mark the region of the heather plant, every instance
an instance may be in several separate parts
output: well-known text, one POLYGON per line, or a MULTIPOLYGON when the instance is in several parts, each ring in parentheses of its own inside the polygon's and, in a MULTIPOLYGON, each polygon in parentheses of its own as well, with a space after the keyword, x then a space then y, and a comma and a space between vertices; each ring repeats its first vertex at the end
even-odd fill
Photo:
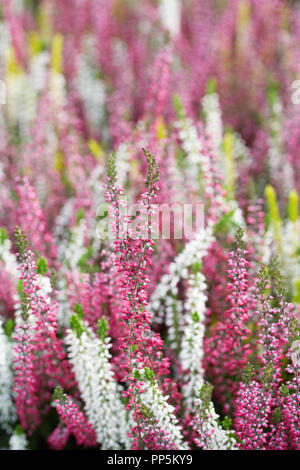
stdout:
POLYGON ((1 87, 0 126, 0 448, 15 450, 36 449, 217 450, 300 450, 300 360, 300 319, 299 106, 298 102, 300 9, 298 3, 285 0, 145 0, 19 1, 5 0, 0 4, 0 83, 1 87), (201 224, 197 218, 201 207, 201 224))

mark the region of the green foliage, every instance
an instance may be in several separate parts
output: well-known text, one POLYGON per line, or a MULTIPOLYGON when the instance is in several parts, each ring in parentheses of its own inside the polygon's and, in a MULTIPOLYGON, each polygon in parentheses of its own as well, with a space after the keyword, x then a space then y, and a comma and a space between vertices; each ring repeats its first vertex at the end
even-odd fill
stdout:
POLYGON ((97 218, 98 221, 104 220, 103 219, 108 217, 109 216, 109 212, 107 209, 102 215, 98 215, 97 218))
POLYGON ((242 380, 245 384, 249 384, 254 378, 256 374, 255 369, 251 363, 249 362, 248 362, 245 367, 244 372, 242 378, 242 380))
POLYGON ((234 226, 237 227, 237 225, 233 220, 234 210, 231 210, 222 217, 218 221, 215 226, 214 232, 217 234, 224 234, 228 233, 230 229, 234 226))
POLYGON ((14 323, 13 319, 9 318, 10 319, 7 319, 4 325, 4 331, 7 337, 10 338, 11 338, 13 331, 14 327, 14 323))
POLYGON ((145 376, 148 381, 152 384, 154 384, 154 379, 155 375, 153 371, 148 367, 145 367, 145 376))
POLYGON ((76 303, 73 308, 74 312, 77 313, 77 314, 80 319, 84 319, 84 312, 83 307, 80 303, 76 303))
POLYGON ((300 330, 299 323, 297 319, 298 318, 292 317, 291 322, 289 326, 290 332, 294 342, 295 341, 299 339, 300 339, 300 330))
POLYGON ((17 285, 17 291, 20 298, 22 296, 24 291, 24 287, 23 280, 21 279, 19 279, 17 285))
POLYGON ((70 319, 70 326, 75 333, 79 339, 84 331, 84 328, 82 324, 78 315, 74 314, 73 314, 70 319))
POLYGON ((270 363, 268 364, 267 364, 264 370, 264 372, 262 376, 261 381, 264 386, 265 389, 267 390, 271 387, 272 383, 272 377, 274 369, 273 365, 274 364, 270 363))
POLYGON ((37 272, 41 275, 45 275, 47 273, 48 269, 48 263, 45 257, 41 256, 37 261, 37 272))
POLYGON ((202 267, 202 263, 201 262, 197 262, 193 264, 192 263, 191 269, 194 275, 195 274, 196 274, 200 272, 202 267))
POLYGON ((208 81, 206 87, 206 94, 211 94, 216 93, 217 87, 216 79, 214 77, 210 77, 208 81))
POLYGON ((235 235, 234 246, 235 250, 240 249, 244 249, 245 244, 243 240, 244 234, 243 230, 239 227, 236 232, 235 235))
POLYGON ((184 119, 185 118, 185 114, 183 106, 180 99, 179 95, 177 93, 173 95, 173 103, 177 118, 180 120, 184 119))
POLYGON ((24 292, 23 280, 19 280, 18 287, 18 292, 21 304, 21 314, 24 321, 28 320, 30 308, 29 303, 29 299, 27 293, 24 292))
POLYGON ((1 227, 0 232, 0 242, 2 245, 7 238, 8 238, 8 234, 6 229, 3 227, 1 227))
POLYGON ((276 242, 278 253, 281 257, 282 253, 282 245, 281 226, 282 224, 278 207, 276 194, 274 189, 271 185, 267 185, 265 189, 265 193, 268 204, 269 212, 269 223, 273 226, 275 242, 276 242))
POLYGON ((66 400, 66 396, 63 390, 60 386, 57 386, 54 391, 53 395, 52 396, 52 401, 59 400, 57 401, 62 401, 62 402, 66 400))
POLYGON ((281 300, 286 298, 287 295, 286 290, 284 286, 284 282, 280 271, 275 267, 270 266, 270 278, 272 281, 272 293, 274 297, 275 305, 277 304, 280 305, 281 300))
POLYGON ((278 99, 278 95, 280 90, 279 84, 276 82, 272 81, 268 86, 267 91, 267 96, 270 108, 274 108, 273 107, 276 103, 278 99))
POLYGON ((294 190, 292 190, 289 195, 288 212, 290 221, 294 223, 296 223, 298 219, 299 209, 299 198, 297 192, 294 190))
POLYGON ((275 424, 277 424, 281 422, 283 418, 282 414, 281 409, 277 407, 277 409, 276 407, 273 413, 272 419, 275 424))
POLYGON ((91 245, 89 246, 88 246, 86 251, 85 252, 80 258, 78 262, 78 265, 82 271, 89 270, 89 268, 92 269, 92 265, 88 265, 88 261, 93 257, 93 246, 91 245))
POLYGON ((274 224, 279 224, 281 221, 278 207, 276 194, 274 189, 271 185, 267 185, 265 189, 265 192, 268 204, 270 216, 274 224))
POLYGON ((223 143, 223 148, 225 163, 225 177, 226 189, 228 197, 233 198, 234 200, 235 188, 236 177, 235 170, 234 147, 234 135, 232 131, 227 131, 224 136, 223 143))
POLYGON ((300 304, 300 279, 298 279, 296 280, 295 289, 295 293, 293 299, 294 302, 298 304, 300 304))
POLYGON ((98 320, 98 329, 97 331, 98 335, 102 342, 104 342, 106 337, 107 337, 107 333, 109 329, 108 323, 106 317, 104 316, 102 316, 102 318, 98 320))
POLYGON ((110 178, 111 182, 114 183, 115 183, 117 179, 117 175, 115 163, 115 153, 112 153, 109 158, 108 160, 107 169, 107 177, 110 178))
POLYGON ((77 213, 76 219, 76 223, 79 224, 82 219, 84 219, 85 215, 85 211, 84 208, 80 208, 77 213))

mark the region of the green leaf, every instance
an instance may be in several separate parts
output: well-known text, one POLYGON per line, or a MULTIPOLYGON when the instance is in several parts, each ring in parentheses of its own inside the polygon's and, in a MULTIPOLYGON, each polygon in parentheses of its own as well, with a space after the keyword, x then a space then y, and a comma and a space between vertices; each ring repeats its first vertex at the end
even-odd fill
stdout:
POLYGON ((84 331, 84 328, 78 316, 79 315, 73 314, 70 319, 70 325, 71 329, 75 332, 78 338, 80 338, 80 337, 84 331))
POLYGON ((14 431, 18 436, 19 434, 19 436, 24 434, 24 430, 20 424, 17 424, 15 427, 14 431))
POLYGON ((75 304, 73 309, 76 314, 77 312, 77 314, 80 319, 84 319, 84 313, 83 306, 79 303, 77 303, 75 304))
POLYGON ((84 208, 80 208, 77 213, 76 220, 76 221, 78 225, 83 218, 84 220, 85 212, 84 208))
POLYGON ((4 330, 7 337, 11 338, 13 332, 14 326, 14 322, 11 318, 7 320, 4 325, 4 330))
POLYGON ((98 330, 97 330, 99 338, 100 338, 103 343, 107 335, 107 332, 109 328, 107 320, 105 316, 102 316, 102 318, 98 320, 98 330))
POLYGON ((180 99, 179 95, 177 93, 173 95, 173 105, 178 119, 180 119, 180 120, 185 118, 185 114, 183 106, 180 99))
POLYGON ((37 272, 41 275, 45 275, 47 273, 48 269, 48 263, 45 257, 41 256, 37 261, 37 272))
POLYGON ((216 79, 212 77, 208 80, 206 87, 206 94, 212 94, 216 92, 217 86, 216 79))
POLYGON ((4 241, 8 238, 8 234, 6 229, 3 226, 0 230, 0 242, 2 245, 4 241))

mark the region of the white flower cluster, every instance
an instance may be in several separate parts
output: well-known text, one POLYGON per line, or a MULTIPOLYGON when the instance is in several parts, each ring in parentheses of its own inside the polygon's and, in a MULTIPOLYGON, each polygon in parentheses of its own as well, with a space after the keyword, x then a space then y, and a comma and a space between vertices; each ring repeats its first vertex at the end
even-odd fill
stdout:
POLYGON ((186 294, 187 299, 185 304, 186 316, 186 323, 183 334, 179 358, 183 369, 185 373, 183 378, 184 382, 182 389, 183 398, 187 408, 193 409, 195 400, 197 398, 199 390, 203 384, 203 370, 202 366, 203 352, 203 340, 205 332, 204 322, 206 310, 206 303, 207 297, 205 293, 206 287, 205 278, 202 273, 198 272, 194 274, 191 274, 188 281, 189 287, 186 294))
POLYGON ((177 419, 174 413, 174 407, 168 403, 168 396, 164 396, 158 385, 155 378, 151 382, 145 379, 145 392, 139 395, 139 399, 142 405, 148 409, 155 420, 157 420, 157 424, 158 428, 161 428, 162 432, 167 434, 169 438, 175 445, 178 450, 183 450, 188 449, 188 446, 184 443, 182 433, 177 419))
POLYGON ((5 271, 10 275, 13 281, 15 281, 18 277, 18 271, 17 269, 18 265, 16 257, 11 251, 11 247, 12 245, 11 241, 7 238, 1 241, 1 237, 0 240, 0 259, 4 264, 5 271))
POLYGON ((271 259, 274 254, 273 252, 274 250, 274 243, 272 229, 269 229, 265 231, 263 242, 263 246, 262 263, 266 265, 270 264, 271 259))
POLYGON ((251 158, 249 149, 246 144, 242 137, 236 132, 233 132, 233 138, 234 136, 233 144, 233 148, 234 160, 238 162, 244 163, 245 162, 249 162, 250 158, 251 158))
POLYGON ((52 69, 50 77, 50 93, 52 104, 56 110, 58 118, 64 120, 66 115, 66 113, 63 108, 66 102, 66 80, 63 74, 52 69))
POLYGON ((66 278, 60 273, 59 272, 60 276, 57 282, 58 294, 58 298, 59 306, 57 315, 58 323, 61 327, 69 327, 69 320, 72 313, 70 304, 69 300, 67 284, 66 278))
POLYGON ((272 176, 276 179, 280 173, 285 183, 282 189, 284 191, 290 191, 293 187, 293 169, 286 157, 283 149, 282 136, 282 104, 277 97, 275 101, 271 106, 271 115, 268 120, 269 132, 269 137, 268 142, 269 146, 268 153, 268 160, 270 167, 272 176))
POLYGON ((5 333, 3 327, 3 321, 0 317, 0 423, 3 428, 8 431, 11 431, 11 425, 16 419, 16 412, 12 397, 12 393, 13 377, 12 372, 13 356, 13 352, 12 345, 5 333))
POLYGON ((232 223, 231 228, 231 232, 233 235, 236 231, 237 227, 239 227, 246 232, 247 231, 247 227, 243 214, 242 210, 239 206, 237 201, 235 200, 230 200, 229 203, 229 208, 232 213, 232 218, 231 216, 232 223))
MULTIPOLYGON (((234 450, 236 441, 232 435, 231 431, 225 430, 222 427, 218 422, 219 416, 215 411, 213 404, 210 402, 209 406, 205 413, 205 416, 199 415, 195 421, 194 425, 196 430, 200 436, 205 436, 205 439, 195 439, 195 443, 204 450, 234 450)), ((195 405, 201 408, 203 406, 199 400, 195 405)))
POLYGON ((188 171, 192 182, 198 187, 198 178, 199 172, 202 168, 205 161, 205 157, 202 152, 202 144, 200 139, 198 133, 197 129, 193 122, 191 118, 183 118, 176 122, 175 125, 179 132, 178 133, 179 137, 182 142, 182 147, 186 154, 185 160, 187 164, 185 167, 185 171, 188 171))
POLYGON ((129 438, 126 436, 129 429, 126 419, 126 411, 120 399, 120 391, 109 362, 111 357, 109 350, 110 348, 109 337, 103 341, 98 337, 95 334, 88 325, 82 323, 83 327, 81 334, 70 329, 68 331, 66 342, 68 346, 68 353, 79 387, 80 392, 85 405, 86 416, 96 432, 98 442, 101 446, 101 449, 121 449, 122 445, 126 448, 130 448, 129 438))
MULTIPOLYGON (((78 264, 82 256, 86 253, 85 244, 85 238, 87 227, 85 220, 81 219, 79 223, 72 228, 69 234, 69 239, 64 239, 59 243, 58 256, 62 263, 62 267, 58 270, 58 279, 57 283, 58 287, 58 299, 59 303, 58 318, 59 325, 67 327, 69 326, 69 319, 72 312, 70 307, 67 282, 65 276, 65 267, 75 273, 81 272, 80 271, 78 264)), ((70 207, 65 206, 64 214, 61 213, 61 218, 58 222, 62 228, 67 221, 70 207)))
POLYGON ((265 264, 269 263, 273 257, 279 256, 281 263, 280 268, 284 276, 285 280, 289 285, 293 294, 297 295, 297 285, 300 281, 300 257, 298 253, 300 246, 299 238, 300 230, 300 218, 295 222, 287 220, 284 224, 281 220, 279 228, 280 248, 276 242, 276 237, 274 231, 274 227, 271 225, 265 232, 263 249, 264 249, 262 262, 265 264))
POLYGON ((205 116, 206 128, 207 133, 215 147, 216 151, 220 149, 223 139, 223 134, 222 115, 220 106, 219 102, 219 98, 217 93, 208 93, 203 97, 202 101, 202 105, 205 116))
POLYGON ((196 271, 191 270, 187 281, 188 287, 186 294, 186 300, 184 305, 185 315, 185 322, 179 356, 183 370, 185 371, 183 379, 184 383, 182 389, 183 398, 187 408, 194 410, 199 390, 203 384, 203 369, 202 365, 203 353, 203 342, 205 331, 205 327, 206 301, 207 301, 205 277, 200 271, 201 267, 200 264, 203 258, 207 253, 208 248, 214 239, 212 233, 212 226, 208 226, 202 240, 201 248, 198 252, 198 260, 199 265, 196 265, 196 271))
MULTIPOLYGON (((155 321, 161 322, 165 311, 165 320, 168 327, 168 332, 170 345, 174 347, 178 346, 178 339, 184 328, 184 316, 183 314, 185 307, 189 308, 189 299, 184 306, 181 301, 177 298, 178 292, 178 284, 181 279, 187 282, 191 279, 190 287, 192 288, 194 277, 188 272, 194 266, 200 263, 207 252, 208 248, 213 241, 213 237, 212 233, 213 229, 212 224, 209 224, 206 229, 199 232, 194 239, 187 243, 184 249, 175 259, 170 265, 168 274, 163 275, 157 287, 152 296, 151 303, 151 310, 155 315, 155 321)), ((196 293, 195 290, 191 290, 190 294, 196 293)))
POLYGON ((9 450, 28 450, 28 442, 25 433, 18 430, 14 431, 9 440, 9 450))

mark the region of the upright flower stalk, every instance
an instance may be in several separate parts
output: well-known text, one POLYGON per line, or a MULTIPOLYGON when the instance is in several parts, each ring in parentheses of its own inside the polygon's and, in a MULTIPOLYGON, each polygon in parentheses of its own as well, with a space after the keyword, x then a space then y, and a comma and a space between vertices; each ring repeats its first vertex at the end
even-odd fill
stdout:
POLYGON ((49 407, 48 403, 54 388, 59 384, 68 389, 74 386, 74 379, 61 341, 57 336, 57 314, 58 306, 56 302, 51 300, 48 294, 51 289, 48 277, 36 273, 37 269, 44 274, 48 267, 45 259, 41 258, 37 267, 33 259, 33 254, 27 248, 27 241, 21 229, 16 227, 16 243, 18 247, 20 264, 19 269, 21 273, 19 286, 20 308, 17 314, 14 338, 15 342, 15 354, 14 358, 15 368, 14 391, 18 415, 23 428, 31 434, 39 424, 41 411, 46 412, 49 407))
POLYGON ((213 385, 221 392, 220 398, 225 404, 229 396, 234 396, 237 389, 237 384, 241 378, 250 353, 251 352, 249 338, 251 333, 248 327, 248 323, 250 318, 250 309, 253 303, 249 296, 248 285, 248 269, 249 263, 246 259, 247 252, 243 246, 243 233, 240 228, 236 233, 234 251, 231 252, 228 261, 228 266, 227 275, 228 281, 226 285, 227 289, 227 300, 230 308, 226 310, 213 331, 213 335, 208 340, 209 348, 211 355, 208 362, 212 365, 213 379, 213 385))
MULTIPOLYGON (((15 353, 14 361, 15 365, 14 368, 15 372, 13 389, 15 396, 15 401, 18 415, 21 425, 30 435, 39 424, 40 420, 38 389, 38 378, 35 372, 35 360, 34 355, 37 350, 37 345, 34 340, 36 332, 36 326, 30 317, 30 301, 29 295, 32 295, 34 291, 32 284, 32 268, 31 253, 26 251, 27 241, 21 230, 17 227, 16 232, 16 242, 19 250, 20 270, 23 283, 28 281, 28 288, 21 293, 21 316, 15 327, 14 340, 16 341, 14 349, 15 353)), ((40 308, 39 304, 32 303, 35 308, 40 308)))
MULTIPOLYGON (((144 392, 143 383, 136 374, 147 365, 153 366, 157 361, 145 356, 145 348, 147 353, 147 342, 151 352, 155 343, 147 338, 150 332, 150 314, 147 308, 147 301, 146 288, 149 283, 149 279, 145 272, 150 262, 149 254, 153 251, 153 242, 150 237, 152 228, 151 223, 151 199, 155 197, 158 188, 157 183, 159 175, 158 169, 154 158, 147 150, 143 149, 148 165, 148 176, 145 181, 148 191, 141 196, 142 205, 141 214, 136 217, 136 232, 130 229, 130 221, 127 216, 125 220, 121 216, 120 211, 122 204, 120 197, 123 193, 122 189, 117 187, 117 177, 114 166, 113 158, 111 158, 108 167, 106 200, 111 203, 114 221, 113 232, 116 237, 114 244, 115 251, 118 255, 115 262, 116 270, 119 275, 120 289, 124 304, 121 316, 125 331, 123 335, 121 347, 125 355, 124 377, 121 381, 128 382, 128 390, 123 394, 128 400, 128 409, 133 408, 134 418, 137 425, 135 431, 138 435, 139 445, 143 446, 141 435, 140 420, 140 410, 137 395, 144 392), (142 232, 142 215, 146 224, 146 231, 142 232), (124 220, 128 223, 129 228, 124 229, 124 220)), ((159 355, 160 344, 156 340, 156 344, 159 348, 157 352, 155 356, 159 355)))
POLYGON ((58 414, 71 434, 72 433, 74 436, 78 445, 81 445, 85 447, 92 447, 96 446, 97 441, 95 432, 91 425, 87 420, 85 416, 76 403, 67 395, 63 391, 60 387, 57 387, 53 396, 53 403, 56 409, 58 414))
POLYGON ((98 337, 88 325, 80 319, 78 315, 71 316, 71 323, 72 329, 69 329, 66 339, 68 346, 69 357, 73 367, 78 384, 81 396, 85 403, 85 410, 87 418, 92 425, 97 435, 97 442, 101 445, 101 449, 116 449, 130 446, 130 442, 127 436, 129 429, 127 422, 125 408, 121 401, 121 389, 115 379, 110 363, 111 355, 109 351, 110 347, 110 339, 107 335, 108 324, 104 316, 99 320, 98 333, 98 337))

